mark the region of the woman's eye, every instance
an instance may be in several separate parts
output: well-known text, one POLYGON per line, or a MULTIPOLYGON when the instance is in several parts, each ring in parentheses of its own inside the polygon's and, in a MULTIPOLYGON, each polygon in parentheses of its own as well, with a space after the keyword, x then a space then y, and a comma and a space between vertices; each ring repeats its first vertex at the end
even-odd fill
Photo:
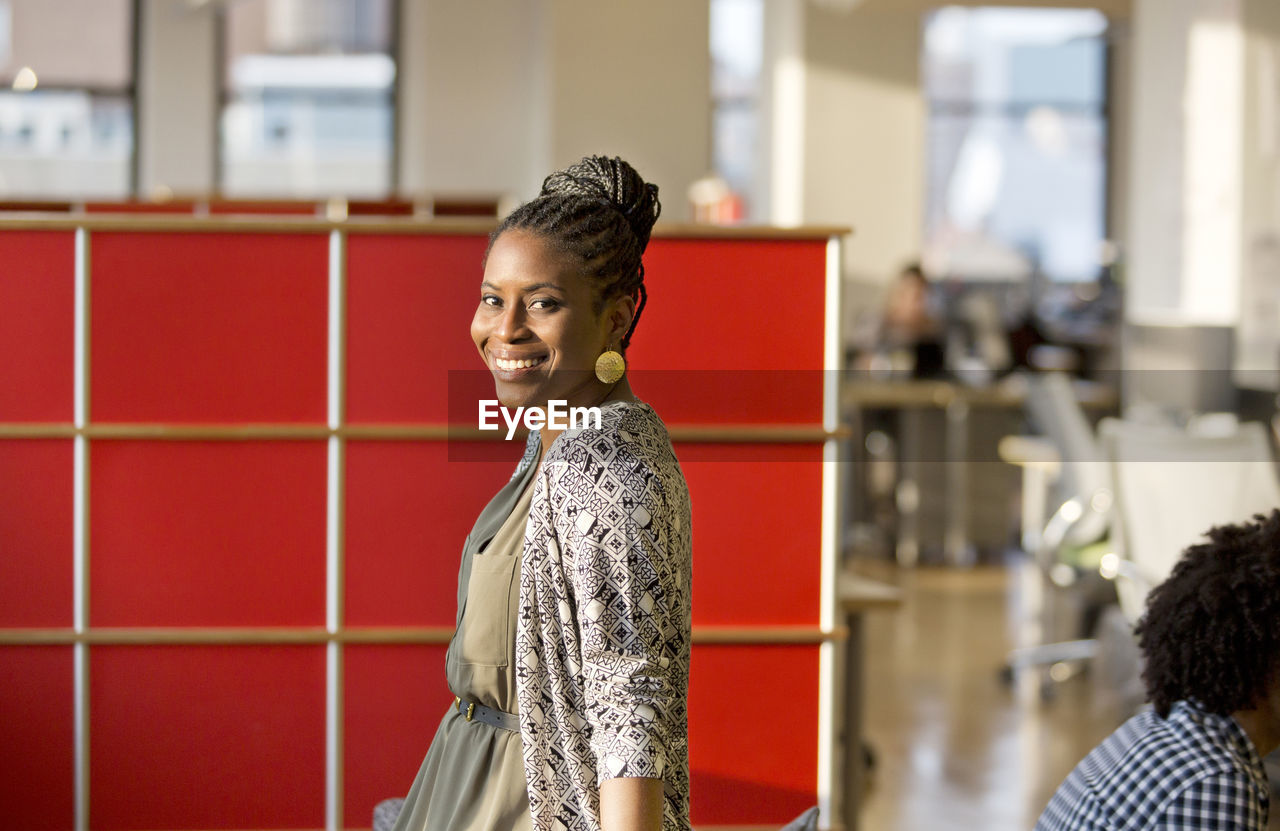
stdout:
POLYGON ((530 304, 531 308, 545 310, 556 308, 558 305, 557 301, 550 299, 536 299, 530 304))
POLYGON ((481 303, 485 305, 496 307, 502 305, 498 297, 491 295, 482 295, 481 303))

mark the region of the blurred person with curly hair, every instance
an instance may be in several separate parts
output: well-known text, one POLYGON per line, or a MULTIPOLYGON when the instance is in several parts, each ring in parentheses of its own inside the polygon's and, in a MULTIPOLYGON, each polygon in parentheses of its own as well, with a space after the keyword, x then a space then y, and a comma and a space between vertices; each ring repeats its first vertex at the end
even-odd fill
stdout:
POLYGON ((1262 758, 1280 745, 1280 509, 1247 523, 1214 527, 1204 542, 1188 547, 1169 578, 1150 593, 1145 614, 1135 629, 1145 660, 1143 678, 1152 708, 1130 719, 1081 761, 1055 793, 1036 826, 1036 831, 1050 831, 1222 829, 1264 831, 1268 823, 1269 793, 1262 758))

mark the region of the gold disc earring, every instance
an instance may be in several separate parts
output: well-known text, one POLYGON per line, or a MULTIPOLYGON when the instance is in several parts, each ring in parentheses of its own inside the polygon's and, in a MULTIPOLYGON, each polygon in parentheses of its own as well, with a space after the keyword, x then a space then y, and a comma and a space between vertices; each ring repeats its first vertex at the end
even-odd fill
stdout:
POLYGON ((595 375, 603 384, 614 384, 623 377, 626 367, 623 356, 619 352, 612 350, 607 350, 597 358, 595 365, 595 375))

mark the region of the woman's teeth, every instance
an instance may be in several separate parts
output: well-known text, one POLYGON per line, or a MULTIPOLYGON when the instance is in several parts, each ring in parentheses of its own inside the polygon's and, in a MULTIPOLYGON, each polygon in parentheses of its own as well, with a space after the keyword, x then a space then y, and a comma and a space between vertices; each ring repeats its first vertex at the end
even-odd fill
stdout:
POLYGON ((534 359, 511 360, 495 358, 495 362, 498 368, 504 370, 512 370, 536 366, 544 361, 546 357, 541 357, 534 359))

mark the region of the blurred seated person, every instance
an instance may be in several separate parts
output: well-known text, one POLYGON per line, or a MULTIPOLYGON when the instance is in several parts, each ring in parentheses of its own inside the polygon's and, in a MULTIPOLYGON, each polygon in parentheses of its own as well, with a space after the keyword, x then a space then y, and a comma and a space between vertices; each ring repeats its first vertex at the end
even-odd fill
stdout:
POLYGON ((889 350, 908 350, 913 356, 912 377, 923 378, 939 376, 944 371, 943 321, 932 295, 930 284, 919 264, 913 263, 904 268, 890 287, 881 323, 880 339, 882 348, 889 350))
POLYGON ((970 285, 953 302, 951 319, 948 326, 945 350, 947 368, 961 381, 976 385, 990 384, 996 376, 1012 368, 1013 363, 1009 337, 1005 329, 997 299, 990 291, 970 285))
POLYGON ((1062 831, 1222 829, 1264 831, 1268 823, 1269 793, 1262 758, 1280 745, 1280 509, 1247 523, 1213 528, 1206 542, 1189 547, 1169 578, 1150 593, 1145 614, 1135 629, 1145 661, 1143 678, 1153 709, 1133 717, 1082 760, 1055 793, 1036 826, 1036 831, 1062 831))

